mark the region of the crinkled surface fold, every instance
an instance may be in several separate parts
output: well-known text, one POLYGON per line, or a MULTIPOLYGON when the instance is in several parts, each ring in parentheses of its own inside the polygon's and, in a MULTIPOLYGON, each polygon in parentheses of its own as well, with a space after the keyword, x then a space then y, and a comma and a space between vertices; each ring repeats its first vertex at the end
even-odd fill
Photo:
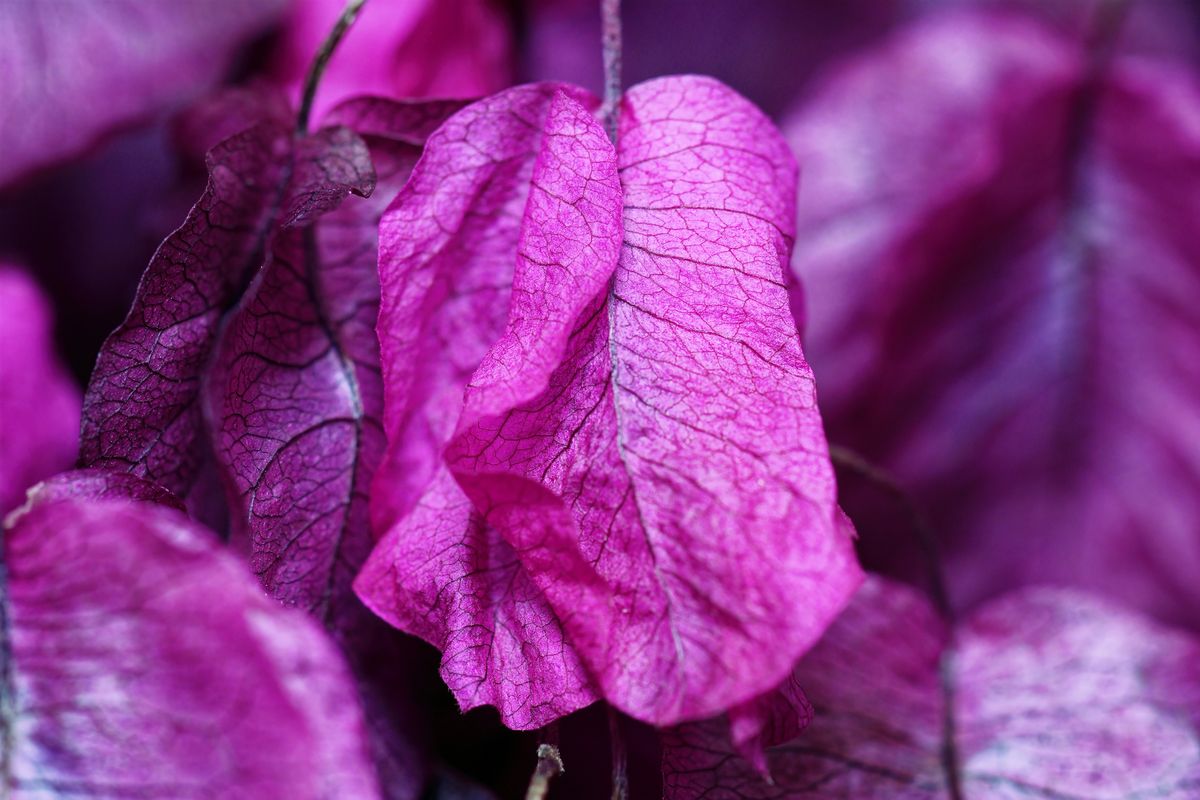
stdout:
MULTIPOLYGON (((380 267, 385 297, 380 321, 389 452, 374 486, 373 521, 386 533, 356 584, 360 595, 382 616, 443 648, 443 675, 464 706, 495 703, 510 726, 535 727, 600 695, 631 715, 658 725, 717 714, 775 689, 844 603, 859 579, 849 538, 840 526, 824 439, 783 278, 794 217, 795 167, 779 135, 756 109, 714 80, 686 77, 652 81, 629 91, 622 111, 620 146, 615 152, 587 107, 595 101, 553 86, 520 87, 467 108, 431 137, 425 157, 383 220, 380 267), (516 630, 533 637, 523 653, 511 647, 516 630), (453 339, 440 333, 453 320, 453 339)), ((762 720, 738 732, 748 743, 762 720)))

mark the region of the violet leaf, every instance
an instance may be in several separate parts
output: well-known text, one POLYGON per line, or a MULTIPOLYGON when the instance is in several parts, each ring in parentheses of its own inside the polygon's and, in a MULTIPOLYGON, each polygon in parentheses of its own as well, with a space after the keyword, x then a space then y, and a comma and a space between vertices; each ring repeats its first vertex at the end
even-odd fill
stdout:
POLYGON ((306 226, 285 225, 273 238, 263 265, 225 321, 220 343, 206 374, 207 415, 213 427, 216 462, 231 491, 235 529, 248 540, 251 564, 267 590, 284 604, 305 608, 336 630, 356 627, 343 613, 357 618, 361 605, 349 585, 372 545, 367 516, 366 493, 384 446, 378 341, 374 330, 379 301, 377 258, 379 218, 389 198, 402 187, 419 155, 424 137, 459 105, 453 103, 411 104, 369 100, 349 102, 334 113, 373 132, 364 140, 340 126, 369 152, 382 192, 344 204, 306 226))
POLYGON ((75 458, 80 408, 80 392, 55 354, 50 304, 32 278, 17 268, 0 263, 0 455, 0 517, 19 504, 26 490, 36 482, 70 465, 75 458))
POLYGON ((127 500, 161 505, 185 512, 186 508, 182 500, 156 484, 129 474, 95 469, 78 469, 59 473, 29 489, 26 502, 30 504, 42 504, 62 500, 82 499, 93 500, 127 500))
MULTIPOLYGON (((402 186, 428 132, 459 104, 442 102, 425 105, 374 100, 350 102, 330 115, 364 126, 364 137, 335 122, 313 134, 294 134, 291 121, 272 117, 219 143, 209 155, 210 187, 183 227, 165 242, 146 274, 128 321, 106 342, 89 392, 84 431, 84 464, 145 476, 184 496, 207 478, 225 487, 236 549, 247 551, 252 569, 275 600, 310 612, 329 629, 348 656, 366 707, 372 748, 388 798, 412 798, 421 791, 422 753, 407 733, 403 643, 356 600, 349 585, 371 546, 366 501, 367 488, 382 449, 378 356, 374 325, 377 306, 376 244, 379 215, 387 197, 402 186), (384 194, 368 201, 378 179, 384 194), (348 193, 362 195, 358 202, 342 203, 348 193)), ((219 112, 196 119, 187 139, 203 142, 213 121, 225 124, 219 112)), ((229 105, 229 120, 252 119, 255 110, 235 95, 229 105)))
POLYGON ((155 481, 182 497, 194 486, 207 449, 200 401, 201 384, 224 318, 258 269, 281 226, 302 225, 336 206, 348 192, 369 193, 375 183, 365 144, 345 128, 329 128, 294 142, 290 124, 270 120, 225 140, 209 154, 209 186, 182 226, 160 246, 144 275, 128 317, 103 345, 84 399, 80 465, 128 472, 155 481))
POLYGON ((171 3, 154 0, 105 0, 97 3, 15 0, 0 4, 0 108, 5 109, 0 119, 0 184, 84 150, 101 134, 180 104, 223 77, 238 49, 263 32, 283 9, 283 0, 179 0, 171 3))
MULTIPOLYGON (((808 295, 808 348, 819 376, 831 440, 879 464, 914 494, 944 538, 951 593, 965 607, 1019 584, 1050 581, 1092 588, 1169 619, 1200 625, 1200 447, 1200 367, 1194 343, 1200 334, 1200 242, 1192 222, 1200 216, 1200 91, 1192 66, 1130 58, 1104 59, 1018 15, 977 12, 933 19, 844 67, 786 127, 806 171, 795 265, 808 295)), ((888 525, 892 509, 846 499, 867 544, 888 525)), ((893 570, 896 554, 873 552, 874 562, 893 570)))
MULTIPOLYGON (((420 792, 422 766, 415 742, 403 734, 413 726, 405 716, 403 669, 409 657, 395 633, 372 616, 352 592, 351 583, 373 544, 368 522, 367 491, 383 450, 379 356, 375 325, 378 308, 377 245, 379 218, 387 201, 405 182, 429 131, 460 104, 439 102, 426 105, 354 100, 334 111, 334 118, 354 122, 370 133, 361 137, 344 126, 325 130, 343 131, 368 152, 378 178, 378 195, 350 200, 302 225, 284 225, 271 240, 263 265, 224 322, 221 338, 205 376, 206 419, 212 426, 216 465, 229 492, 235 536, 249 552, 250 564, 268 592, 285 605, 303 608, 323 622, 346 652, 360 684, 382 780, 389 798, 410 798, 420 792)), ((356 149, 351 153, 356 161, 366 158, 356 149)))
POLYGON ((956 798, 1159 798, 1177 800, 1194 797, 1200 777, 1200 643, 1083 594, 1065 589, 1033 588, 991 603, 952 630, 914 590, 873 577, 794 673, 815 707, 815 718, 804 734, 769 752, 773 785, 764 781, 749 764, 733 756, 721 725, 711 722, 684 725, 667 734, 664 751, 665 796, 669 800, 727 800, 825 798, 932 800, 956 798))
POLYGON ((15 800, 63 796, 212 798, 374 798, 379 795, 366 753, 361 716, 347 672, 337 652, 312 621, 271 601, 217 539, 175 510, 146 503, 78 499, 39 503, 11 517, 4 533, 0 612, 4 614, 0 782, 15 800))

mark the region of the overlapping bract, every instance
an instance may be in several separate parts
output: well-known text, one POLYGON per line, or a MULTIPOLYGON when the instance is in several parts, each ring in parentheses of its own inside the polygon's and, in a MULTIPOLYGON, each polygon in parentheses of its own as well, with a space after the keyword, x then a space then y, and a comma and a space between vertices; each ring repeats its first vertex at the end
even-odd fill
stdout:
POLYGON ((267 120, 218 144, 209 155, 209 186, 182 226, 162 244, 144 275, 128 317, 103 346, 85 397, 80 464, 124 471, 153 480, 183 497, 194 487, 207 450, 201 402, 201 383, 212 357, 220 327, 267 256, 279 232, 293 226, 302 227, 337 205, 351 191, 368 195, 376 182, 365 144, 346 128, 330 128, 295 142, 291 128, 284 120, 267 120))
MULTIPOLYGON (((329 629, 348 655, 366 701, 374 751, 389 798, 411 798, 421 791, 421 763, 402 713, 406 655, 396 635, 366 611, 349 586, 371 546, 365 494, 382 449, 378 351, 374 328, 377 304, 376 239, 382 200, 342 204, 348 194, 369 195, 380 180, 387 199, 405 180, 427 134, 460 103, 413 104, 364 99, 336 108, 324 129, 300 136, 280 113, 224 140, 211 151, 209 189, 181 228, 164 243, 147 271, 128 319, 107 341, 88 389, 83 436, 83 464, 146 477, 183 496, 201 516, 215 515, 209 486, 224 486, 235 547, 248 553, 251 567, 274 599, 310 612, 329 629), (363 131, 362 136, 338 122, 341 118, 363 131)), ((243 120, 246 103, 233 103, 234 118, 243 120)))
POLYGON ((769 752, 773 784, 766 783, 747 763, 733 757, 722 728, 712 723, 685 725, 667 734, 663 771, 667 800, 714 799, 728 800, 826 798, 941 800, 948 798, 1191 798, 1200 784, 1200 643, 1188 636, 1164 629, 1086 595, 1063 589, 1031 589, 991 603, 954 630, 939 618, 929 603, 910 589, 872 577, 794 674, 814 706, 815 720, 801 736, 769 752), (957 764, 958 793, 951 794, 949 760, 957 764))
POLYGON ((443 675, 463 705, 496 704, 509 725, 534 728, 601 695, 631 715, 659 725, 721 713, 775 688, 841 607, 859 580, 849 537, 840 526, 821 424, 782 282, 794 215, 795 167, 779 135, 752 105, 713 80, 687 77, 656 80, 630 90, 621 111, 620 146, 615 153, 589 109, 594 101, 565 86, 522 86, 468 107, 446 122, 382 223, 380 265, 384 293, 380 322, 389 451, 374 485, 373 517, 387 531, 355 586, 380 615, 443 648, 443 675))
MULTIPOLYGON (((336 797, 369 800, 379 796, 352 683, 338 653, 316 624, 264 596, 256 582, 213 536, 175 510, 150 503, 88 496, 96 485, 74 479, 40 493, 7 523, 3 541, 4 582, 0 583, 0 616, 4 621, 0 783, 14 800, 69 796, 105 797, 166 796, 199 800, 246 797, 317 800, 336 797)), ((142 495, 158 491, 147 483, 142 495)))
MULTIPOLYGON (((1124 57, 1106 65, 1076 45, 1017 16, 956 15, 917 27, 844 69, 786 128, 807 172, 795 263, 809 300, 808 345, 820 383, 831 439, 883 465, 914 493, 945 537, 952 594, 966 605, 1020 583, 1055 580, 1090 587, 1168 619, 1200 623, 1200 415, 1200 366, 1195 345, 1200 335, 1200 245, 1193 222, 1200 217, 1200 90, 1191 67, 1124 57)), ((849 508, 869 544, 888 526, 888 510, 850 501, 849 508)))

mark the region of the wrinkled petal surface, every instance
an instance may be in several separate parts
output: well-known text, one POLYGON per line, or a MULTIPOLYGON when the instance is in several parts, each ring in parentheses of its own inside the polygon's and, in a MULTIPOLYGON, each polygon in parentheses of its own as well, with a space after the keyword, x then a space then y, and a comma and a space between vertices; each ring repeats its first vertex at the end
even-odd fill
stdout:
POLYGON ((925 599, 901 585, 872 578, 794 673, 814 705, 815 719, 800 737, 770 751, 771 786, 744 761, 734 758, 719 723, 684 725, 668 734, 664 756, 666 800, 848 798, 859 800, 946 800, 951 797, 1002 799, 1082 797, 1110 800, 1139 797, 1181 800, 1194 796, 1200 770, 1200 642, 1070 590, 1031 589, 986 606, 954 632, 942 622, 925 599), (957 754, 959 793, 952 795, 942 753, 948 736, 957 754), (948 685, 953 690, 953 732, 944 731, 948 685))
POLYGON ((27 504, 43 504, 55 501, 76 499, 99 500, 129 500, 166 506, 186 513, 186 508, 181 500, 158 485, 130 474, 93 469, 78 469, 59 473, 31 488, 27 494, 27 504))
MULTIPOLYGON (((1200 366, 1195 345, 1200 335, 1200 243, 1194 222, 1200 215, 1200 89, 1193 68, 1122 58, 1091 80, 1084 52, 1073 43, 1011 14, 954 15, 914 29, 839 73, 787 128, 806 171, 795 264, 808 298, 808 346, 821 387, 831 441, 849 447, 888 470, 915 496, 945 540, 952 594, 965 607, 1024 582, 1051 581, 1090 587, 1168 619, 1200 625, 1200 414, 1200 366)), ((893 569, 898 552, 912 551, 905 536, 885 537, 891 512, 870 498, 845 499, 867 546, 885 544, 867 559, 893 569)))
MULTIPOLYGON (((551 718, 572 709, 530 698, 529 676, 567 667, 564 647, 572 649, 610 702, 639 719, 660 724, 721 713, 776 688, 844 603, 860 579, 849 539, 837 520, 831 469, 783 278, 794 212, 795 168, 779 135, 756 109, 714 80, 677 77, 635 87, 626 97, 619 155, 580 100, 550 87, 522 87, 466 109, 436 134, 412 181, 384 218, 397 246, 380 246, 385 300, 380 320, 387 393, 408 405, 388 405, 392 468, 376 478, 377 522, 389 530, 358 582, 358 591, 382 616, 444 648, 443 674, 464 705, 496 701, 509 724, 539 725, 524 709, 542 707, 551 718), (514 275, 506 326, 483 337, 481 319, 504 324, 495 311, 454 328, 453 348, 482 344, 467 358, 424 358, 420 353, 453 353, 433 326, 455 314, 473 269, 499 262, 495 275, 514 275), (492 651, 497 617, 540 632, 524 665, 504 646, 492 651), (443 448, 453 479, 470 500, 454 500, 455 484, 438 476, 443 448), (465 684, 460 652, 469 642, 473 667, 465 684), (417 551, 432 541, 433 558, 411 565, 417 551), (546 606, 536 607, 524 581, 542 593, 546 606), (537 97, 539 115, 516 103, 537 97), (414 500, 433 482, 435 494, 414 500)), ((766 716, 742 716, 737 736, 752 750, 766 716)))
POLYGON ((4 535, 5 684, 3 781, 15 800, 68 796, 166 796, 199 800, 247 798, 373 798, 378 796, 363 737, 362 722, 350 680, 336 650, 302 614, 278 607, 212 535, 173 510, 143 503, 69 500, 38 505, 17 517, 4 535))
MULTIPOLYGON (((442 675, 464 709, 492 703, 511 728, 535 728, 594 701, 595 693, 553 610, 529 579, 510 545, 477 514, 442 462, 441 454, 457 423, 465 384, 506 326, 518 241, 536 161, 554 145, 546 132, 551 108, 580 107, 552 85, 511 89, 463 109, 432 136, 410 182, 382 218, 379 267, 384 297, 379 320, 388 450, 373 487, 372 514, 377 530, 386 532, 355 584, 360 597, 383 618, 443 649, 442 675)), ((569 146, 568 129, 560 139, 569 146)))
POLYGON ((222 77, 237 50, 266 29, 282 10, 284 0, 105 0, 101 2, 8 0, 0 5, 0 124, 0 184, 79 152, 104 133, 164 109, 176 107, 222 77))
POLYGON ((50 305, 33 279, 17 268, 0 263, 0 517, 21 503, 27 489, 40 480, 71 465, 76 455, 81 395, 55 354, 50 305))
POLYGON ((216 466, 229 490, 237 546, 249 549, 250 565, 270 595, 285 605, 303 608, 325 624, 345 651, 359 681, 388 798, 413 798, 421 792, 422 765, 407 732, 420 726, 404 716, 407 653, 397 634, 372 615, 353 594, 351 583, 373 544, 368 522, 367 490, 384 449, 379 354, 375 326, 379 302, 377 252, 379 219, 388 201, 406 181, 437 114, 446 116, 457 107, 451 103, 403 104, 377 100, 351 103, 335 112, 373 132, 363 137, 338 127, 358 144, 343 150, 366 168, 367 149, 379 184, 371 198, 354 197, 322 214, 312 213, 309 226, 285 225, 272 239, 264 264, 225 321, 221 339, 205 377, 207 418, 213 428, 216 466))
POLYGON ((279 122, 265 122, 221 142, 209 155, 209 186, 182 226, 162 244, 145 272, 128 317, 103 345, 84 399, 80 464, 127 472, 156 481, 182 498, 194 486, 204 455, 200 387, 223 320, 261 264, 276 233, 284 225, 302 225, 334 207, 351 191, 367 195, 375 184, 366 145, 346 128, 328 128, 293 145, 291 127, 279 122))
MULTIPOLYGON (((557 275, 554 264, 574 278, 514 296, 509 330, 471 381, 459 433, 446 456, 474 503, 503 532, 562 620, 569 637, 611 703, 645 721, 660 725, 718 713, 777 686, 850 596, 859 579, 850 542, 836 526, 833 481, 808 368, 801 354, 783 283, 794 211, 795 167, 780 136, 758 110, 721 84, 705 78, 667 78, 634 87, 625 97, 618 159, 622 198, 619 266, 600 258, 605 208, 579 188, 552 194, 558 206, 545 220, 527 216, 518 270, 557 275)), ((576 185, 603 177, 576 155, 576 185)))

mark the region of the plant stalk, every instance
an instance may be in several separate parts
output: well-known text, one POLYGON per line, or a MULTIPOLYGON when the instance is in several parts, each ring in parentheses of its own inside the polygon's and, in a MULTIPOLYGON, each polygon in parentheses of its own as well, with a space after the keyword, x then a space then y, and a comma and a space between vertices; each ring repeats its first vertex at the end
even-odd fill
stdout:
POLYGON ((622 36, 620 0, 601 0, 602 32, 602 45, 604 76, 604 95, 600 115, 601 120, 611 141, 616 145, 618 133, 619 111, 621 102, 622 86, 621 72, 622 68, 622 36))
POLYGON ((297 119, 296 133, 303 135, 307 133, 314 98, 321 78, 331 57, 360 12, 367 0, 349 0, 335 24, 315 55, 306 77, 297 119))

